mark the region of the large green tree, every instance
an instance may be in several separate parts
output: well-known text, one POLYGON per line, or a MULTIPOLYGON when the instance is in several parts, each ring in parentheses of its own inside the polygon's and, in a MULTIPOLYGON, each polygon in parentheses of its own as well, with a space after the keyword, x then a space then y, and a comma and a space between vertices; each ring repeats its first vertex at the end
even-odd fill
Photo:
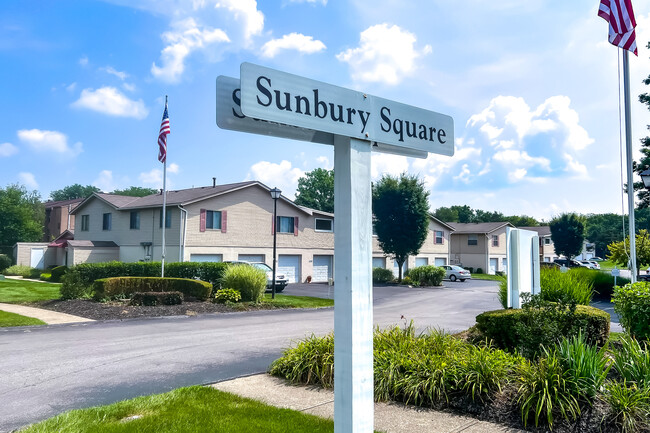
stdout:
POLYGON ((29 242, 40 241, 43 235, 43 228, 45 214, 40 195, 37 191, 29 191, 22 185, 15 184, 7 186, 5 189, 0 188, 0 246, 7 247, 13 246, 17 242, 29 242))
POLYGON ((429 214, 428 193, 425 189, 423 182, 416 177, 404 173, 398 177, 387 175, 381 178, 373 187, 372 207, 374 218, 375 229, 379 244, 384 252, 395 257, 399 270, 398 277, 401 281, 403 265, 409 255, 417 254, 427 237, 429 220, 429 214))
MULTIPOLYGON (((637 233, 635 238, 637 273, 639 275, 639 270, 643 267, 650 265, 650 235, 647 230, 643 229, 637 233)), ((628 266, 629 262, 630 247, 629 240, 629 236, 627 236, 624 241, 614 242, 608 245, 609 255, 606 257, 617 265, 628 266)))
POLYGON ((55 190, 50 193, 50 200, 56 201, 69 200, 79 198, 85 198, 91 195, 95 192, 100 192, 100 189, 94 186, 90 185, 83 186, 79 184, 73 184, 75 185, 70 185, 58 190, 55 190))
POLYGON ((113 194, 136 197, 143 197, 148 195, 157 194, 158 190, 150 188, 134 186, 132 186, 124 189, 112 191, 112 195, 113 194))
POLYGON ((322 168, 318 168, 308 172, 298 180, 298 185, 296 197, 294 201, 296 204, 314 209, 332 213, 334 212, 334 170, 327 170, 322 168))
POLYGON ((583 247, 584 237, 584 224, 581 217, 574 213, 565 213, 555 218, 548 224, 551 231, 551 238, 554 244, 554 248, 557 254, 563 255, 569 260, 581 253, 583 247))
POLYGON ((613 242, 617 242, 623 240, 623 227, 627 226, 627 219, 623 216, 611 213, 604 214, 590 214, 585 217, 585 236, 588 241, 595 244, 596 256, 605 257, 608 251, 607 246, 613 242))
MULTIPOLYGON (((640 140, 642 145, 640 151, 642 155, 640 161, 634 161, 633 168, 636 173, 639 174, 645 170, 650 168, 650 137, 646 136, 640 140)), ((647 190, 641 180, 633 183, 635 192, 637 192, 638 204, 638 208, 646 208, 650 207, 650 191, 647 190)), ((644 104, 650 109, 650 93, 644 93, 639 95, 639 101, 644 104)), ((650 75, 642 81, 646 85, 650 85, 650 75)), ((647 44, 648 48, 650 48, 650 43, 647 44)), ((648 125, 648 129, 650 129, 650 125, 648 125)))

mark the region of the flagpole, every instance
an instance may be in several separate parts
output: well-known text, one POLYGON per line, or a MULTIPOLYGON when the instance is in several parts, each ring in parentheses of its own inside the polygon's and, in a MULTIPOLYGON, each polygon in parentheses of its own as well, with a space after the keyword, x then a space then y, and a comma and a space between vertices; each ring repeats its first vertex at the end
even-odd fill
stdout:
MULTIPOLYGON (((161 277, 164 278, 165 259, 166 249, 165 241, 166 223, 166 160, 167 158, 165 153, 165 158, 163 164, 163 196, 162 221, 161 220, 162 228, 162 232, 161 269, 161 277)), ((165 106, 167 109, 167 104, 168 98, 166 94, 166 101, 165 106)))
POLYGON ((635 223, 635 200, 633 170, 633 163, 631 129, 630 89, 629 82, 629 71, 628 50, 623 48, 623 77, 624 99, 624 109, 626 142, 627 164, 627 187, 629 218, 629 234, 631 283, 636 282, 637 266, 636 268, 635 223))

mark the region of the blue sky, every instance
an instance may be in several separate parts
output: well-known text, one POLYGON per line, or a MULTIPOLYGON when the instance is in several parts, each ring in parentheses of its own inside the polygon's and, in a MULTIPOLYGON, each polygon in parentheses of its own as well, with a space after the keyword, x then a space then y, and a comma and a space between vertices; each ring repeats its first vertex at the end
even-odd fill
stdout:
MULTIPOLYGON (((51 191, 75 183, 95 185, 106 191, 131 186, 162 187, 162 165, 157 160, 157 137, 166 94, 169 98, 171 132, 168 143, 168 180, 170 189, 207 185, 255 179, 282 189, 286 196, 293 197, 299 176, 318 167, 333 168, 333 147, 221 130, 215 123, 215 82, 218 75, 238 76, 241 62, 250 62, 450 115, 455 121, 456 152, 453 157, 435 155, 421 159, 373 153, 373 177, 406 171, 421 176, 430 191, 431 207, 467 204, 471 207, 548 219, 562 212, 621 212, 617 61, 618 50, 606 42, 608 25, 597 16, 598 1, 487 0, 437 1, 371 1, 137 0, 77 1, 4 0, 0 12, 0 96, 0 186, 19 182, 47 197, 51 191)), ((631 56, 632 119, 635 150, 650 124, 650 112, 638 102, 638 94, 649 90, 641 81, 650 74, 650 1, 634 1, 639 57, 631 56)))

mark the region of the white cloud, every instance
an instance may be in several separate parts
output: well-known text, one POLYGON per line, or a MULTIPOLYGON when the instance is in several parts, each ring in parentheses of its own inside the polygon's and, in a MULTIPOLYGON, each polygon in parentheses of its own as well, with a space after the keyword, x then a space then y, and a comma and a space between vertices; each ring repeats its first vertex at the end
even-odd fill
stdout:
POLYGON ((68 144, 68 139, 66 135, 61 132, 35 129, 29 130, 19 130, 17 133, 19 139, 28 145, 34 150, 38 152, 52 152, 62 154, 66 154, 70 156, 75 156, 82 151, 82 143, 78 142, 71 148, 68 144))
POLYGON ((193 51, 205 48, 213 44, 221 42, 230 42, 230 40, 223 30, 205 27, 201 29, 192 17, 176 22, 173 26, 173 30, 163 33, 162 38, 168 44, 161 52, 162 66, 152 65, 151 72, 155 77, 165 82, 174 83, 179 81, 185 69, 185 60, 193 51))
POLYGON ((18 151, 18 147, 8 142, 4 142, 6 143, 0 143, 0 157, 7 157, 16 154, 18 151))
POLYGON ((97 178, 91 184, 97 187, 104 192, 108 192, 112 191, 116 189, 115 182, 113 176, 112 171, 108 170, 102 170, 99 174, 97 178))
POLYGON ((66 85, 66 90, 70 92, 73 92, 76 88, 77 83, 75 82, 74 82, 67 86, 66 85))
POLYGON ((257 35, 261 34, 264 27, 264 16, 262 12, 257 9, 257 2, 254 0, 220 0, 215 4, 215 8, 225 8, 233 14, 236 20, 241 20, 243 23, 244 36, 247 41, 250 41, 251 37, 257 35))
MULTIPOLYGON (((144 184, 150 185, 158 188, 162 188, 163 184, 163 169, 154 168, 148 172, 144 172, 139 175, 140 181, 144 184)), ((175 163, 172 163, 167 166, 167 174, 177 174, 180 170, 179 166, 175 163)), ((169 189, 170 185, 171 185, 169 177, 167 179, 167 188, 169 189)))
POLYGON ((112 116, 121 117, 132 117, 138 119, 143 119, 147 117, 148 111, 142 99, 135 101, 130 99, 114 87, 105 86, 96 90, 90 89, 84 89, 81 94, 80 98, 71 105, 74 107, 88 109, 112 116))
POLYGON ((325 6, 327 4, 327 0, 288 0, 292 3, 312 3, 310 4, 320 3, 325 6))
POLYGON ((385 23, 370 27, 362 32, 360 36, 360 46, 340 53, 336 56, 338 60, 346 62, 350 65, 352 78, 357 81, 370 82, 381 82, 392 85, 400 83, 403 78, 412 74, 417 69, 416 60, 432 51, 429 45, 420 50, 415 49, 416 38, 414 34, 402 29, 396 25, 390 27, 385 23))
POLYGON ((330 161, 328 157, 324 156, 320 156, 316 158, 316 159, 319 164, 319 168, 323 168, 329 170, 333 169, 333 166, 330 161))
POLYGON ((122 86, 125 90, 132 92, 136 90, 136 86, 134 84, 128 83, 123 83, 122 86))
POLYGON ((25 185, 27 189, 34 190, 38 189, 39 185, 36 180, 34 175, 32 173, 26 172, 20 172, 18 175, 20 182, 25 185))
POLYGON ((402 156, 383 153, 372 153, 371 160, 371 175, 372 179, 377 179, 386 174, 395 177, 408 170, 408 161, 406 157, 402 156))
POLYGON ((87 66, 89 62, 89 60, 87 56, 84 56, 80 58, 78 62, 83 67, 87 66))
POLYGON ((293 198, 298 185, 298 179, 303 176, 305 172, 296 167, 292 167, 291 162, 284 160, 279 164, 266 161, 260 161, 251 166, 250 170, 247 176, 247 180, 257 180, 272 188, 277 187, 281 189, 285 197, 293 198))
POLYGON ((107 67, 99 68, 100 70, 117 77, 121 80, 123 81, 129 76, 126 72, 118 71, 111 66, 105 66, 107 67))
POLYGON ((308 36, 298 33, 291 33, 279 39, 274 39, 267 42, 262 46, 262 56, 272 58, 276 56, 281 50, 295 50, 301 53, 310 54, 325 50, 326 48, 325 44, 319 40, 314 40, 312 36, 308 36))

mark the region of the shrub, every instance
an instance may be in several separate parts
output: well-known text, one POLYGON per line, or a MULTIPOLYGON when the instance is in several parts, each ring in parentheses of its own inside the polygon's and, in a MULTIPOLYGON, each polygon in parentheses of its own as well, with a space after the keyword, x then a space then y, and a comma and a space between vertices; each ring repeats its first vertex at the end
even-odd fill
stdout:
POLYGON ((377 283, 382 284, 392 281, 394 277, 392 271, 388 269, 376 267, 372 271, 372 279, 373 283, 377 283))
POLYGON ((620 341, 621 345, 614 353, 613 360, 613 365, 619 377, 629 384, 635 384, 640 388, 650 388, 650 346, 645 342, 642 343, 628 336, 624 336, 620 341))
POLYGON ((0 254, 0 273, 1 273, 12 265, 12 260, 10 257, 5 254, 0 254))
POLYGON ((574 268, 566 273, 556 268, 544 268, 540 270, 540 279, 541 295, 544 300, 552 302, 574 302, 580 305, 589 305, 593 294, 593 274, 589 272, 591 270, 585 269, 586 273, 574 268))
POLYGON ((52 274, 48 272, 46 272, 40 274, 40 279, 44 281, 48 281, 48 282, 52 280, 52 274))
POLYGON ((236 290, 240 292, 242 301, 249 302, 260 302, 266 289, 267 277, 265 272, 252 266, 228 266, 224 273, 221 282, 223 288, 236 290))
POLYGON ((648 422, 650 415, 650 388, 644 387, 639 387, 635 384, 629 384, 624 381, 622 382, 611 382, 606 386, 603 400, 608 403, 609 408, 607 416, 609 422, 615 425, 619 431, 632 433, 633 432, 642 431, 650 426, 648 422))
POLYGON ((483 269, 479 267, 479 268, 476 269, 476 274, 482 274, 484 273, 483 269))
POLYGON ((445 271, 444 268, 430 265, 422 266, 411 269, 408 276, 414 281, 418 283, 423 286, 440 286, 445 275, 445 271))
POLYGON ((14 265, 5 269, 4 274, 4 275, 13 276, 21 276, 24 278, 30 278, 32 269, 31 267, 23 265, 14 265))
POLYGON ((540 353, 542 345, 550 347, 559 341, 562 336, 568 337, 577 336, 581 331, 587 344, 603 346, 608 339, 610 318, 608 313, 593 307, 572 304, 552 303, 541 300, 538 296, 534 296, 526 303, 522 309, 508 309, 485 312, 476 317, 476 327, 484 337, 494 342, 498 347, 513 351, 517 350, 527 357, 533 358, 540 353))
POLYGON ((32 279, 39 279, 42 272, 42 270, 37 268, 30 268, 29 274, 29 278, 32 279))
MULTIPOLYGON (((227 263, 215 262, 173 262, 165 265, 165 276, 168 277, 180 278, 197 279, 211 283, 215 289, 219 287, 222 278, 225 271, 229 266, 227 263)), ((158 269, 160 269, 160 265, 158 262, 158 269)))
POLYGON ((141 305, 147 306, 166 305, 180 305, 183 301, 183 293, 176 291, 172 291, 168 292, 134 292, 131 298, 130 305, 140 306, 141 305))
POLYGON ((404 276, 400 284, 407 285, 419 286, 419 284, 417 281, 413 281, 409 276, 404 276))
POLYGON ((466 267, 464 268, 470 271, 470 273, 474 273, 474 268, 472 267, 466 267))
POLYGON ((332 387, 334 383, 334 335, 330 334, 324 337, 317 337, 312 334, 312 336, 298 343, 295 347, 285 350, 282 357, 273 362, 269 369, 270 374, 283 377, 294 383, 313 384, 317 384, 327 388, 332 387))
MULTIPOLYGON (((144 277, 116 277, 96 280, 93 284, 94 296, 96 300, 112 299, 122 296, 129 296, 137 292, 165 292, 176 291, 181 292, 185 296, 198 299, 204 301, 208 299, 212 290, 212 285, 206 282, 195 280, 176 278, 144 277)), ((69 274, 66 274, 66 280, 69 274)))
POLYGON ((238 290, 232 289, 220 289, 216 291, 215 302, 220 303, 232 302, 235 303, 241 300, 241 294, 238 290))
POLYGON ((60 282, 62 278, 66 273, 68 271, 68 267, 66 266, 56 266, 58 267, 54 267, 51 271, 51 277, 50 281, 55 282, 60 282))
POLYGON ((61 298, 65 300, 70 299, 89 298, 91 296, 92 288, 83 283, 79 274, 75 272, 69 272, 62 277, 62 283, 60 290, 61 298))
POLYGON ((627 333, 638 339, 650 340, 650 284, 647 282, 638 282, 633 284, 628 284, 623 287, 616 287, 612 299, 615 311, 619 316, 621 324, 627 333))

